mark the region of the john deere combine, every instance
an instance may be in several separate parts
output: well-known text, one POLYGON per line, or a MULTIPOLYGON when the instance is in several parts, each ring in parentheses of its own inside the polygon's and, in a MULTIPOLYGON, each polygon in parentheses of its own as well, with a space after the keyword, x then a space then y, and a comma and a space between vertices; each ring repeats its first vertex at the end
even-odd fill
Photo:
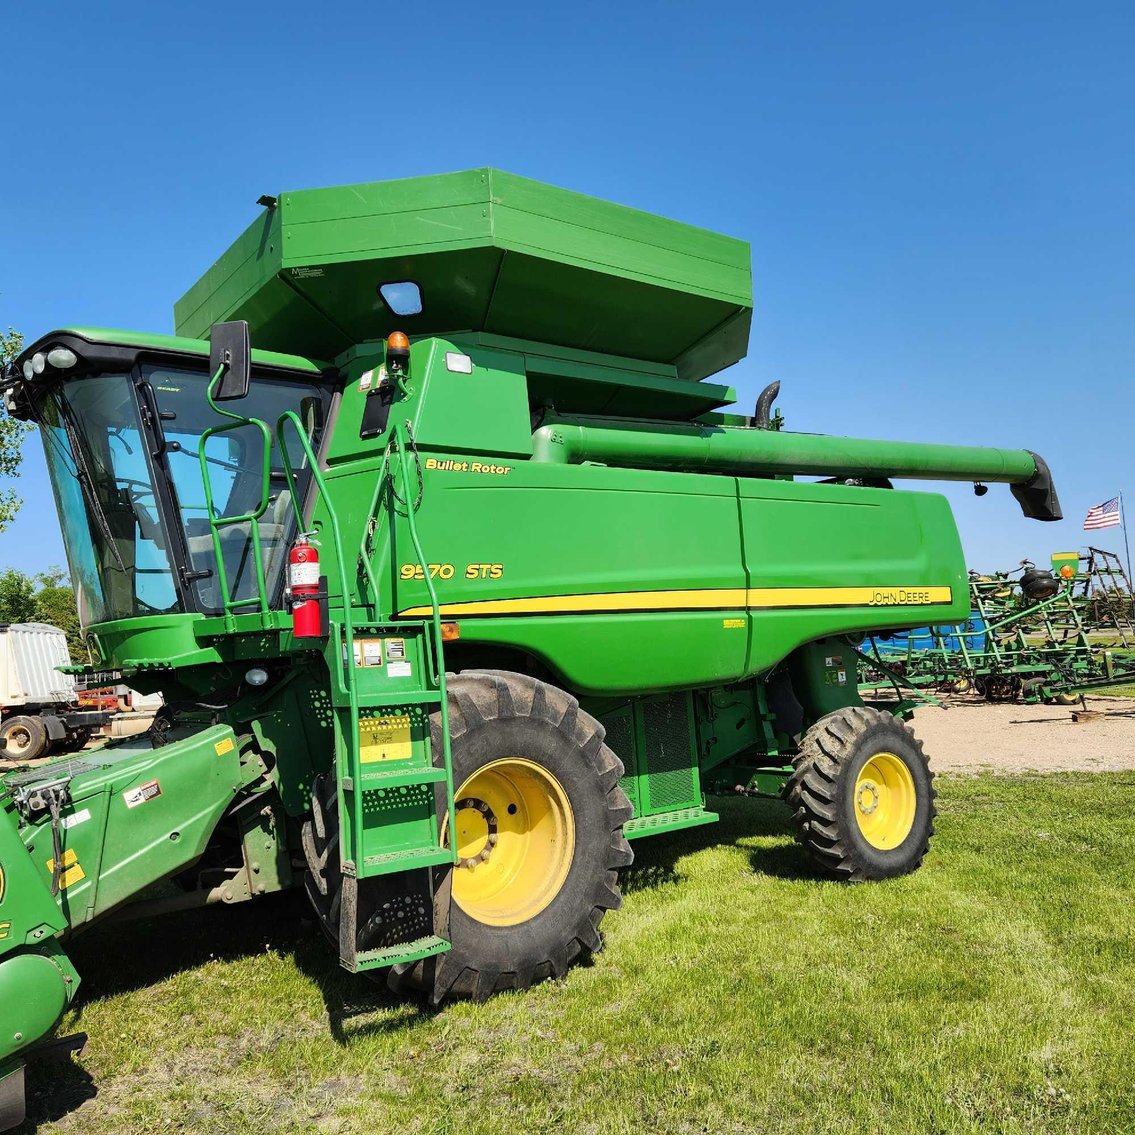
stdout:
POLYGON ((628 840, 713 822, 707 791, 785 796, 804 846, 821 869, 842 880, 878 879, 914 870, 926 853, 934 811, 931 773, 921 746, 904 722, 859 700, 851 644, 869 632, 964 620, 970 612, 965 565, 950 507, 939 494, 894 489, 896 478, 1007 482, 1027 516, 1059 518, 1046 464, 1029 451, 859 440, 780 431, 767 391, 752 417, 726 412, 735 391, 705 379, 744 357, 751 315, 749 247, 743 242, 490 170, 261 198, 264 211, 176 306, 177 337, 71 327, 32 342, 6 379, 11 412, 40 425, 81 615, 103 670, 167 701, 150 733, 0 777, 0 1091, 8 1124, 23 1114, 22 1064, 53 1030, 80 982, 64 951, 67 936, 148 893, 149 907, 248 902, 285 887, 304 886, 341 965, 429 995, 483 997, 564 973, 580 954, 600 948, 599 921, 620 903, 617 872, 633 859, 628 840))

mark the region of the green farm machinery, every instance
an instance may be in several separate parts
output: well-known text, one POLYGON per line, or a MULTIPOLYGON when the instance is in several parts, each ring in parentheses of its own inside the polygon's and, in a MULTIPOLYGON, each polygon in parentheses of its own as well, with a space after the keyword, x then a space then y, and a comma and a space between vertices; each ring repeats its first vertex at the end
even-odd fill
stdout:
POLYGON ((747 243, 488 169, 458 174, 262 197, 263 212, 175 307, 176 336, 68 327, 37 338, 5 377, 8 410, 40 427, 81 617, 99 670, 166 699, 150 732, 0 776, 0 1099, 8 1124, 23 1114, 23 1067, 63 1017, 80 981, 64 950, 68 936, 145 898, 147 910, 251 902, 284 888, 303 888, 341 965, 429 998, 482 997, 564 974, 578 956, 600 949, 599 921, 621 903, 618 880, 635 840, 713 822, 707 792, 784 797, 811 861, 837 880, 878 880, 915 870, 927 851, 934 811, 931 770, 903 717, 862 701, 854 652, 863 635, 967 618, 970 592, 955 522, 942 495, 894 487, 906 479, 1007 483, 1026 516, 1058 520, 1060 509, 1046 464, 1027 450, 851 439, 782 430, 767 389, 751 415, 730 411, 735 391, 709 378, 745 356, 753 302, 747 243))
POLYGON ((990 701, 1010 701, 1075 703, 1081 692, 1130 680, 1135 644, 1125 572, 1113 554, 1092 547, 1085 553, 1056 553, 1051 568, 1040 568, 1025 559, 1014 572, 969 573, 970 617, 959 625, 932 625, 906 632, 873 636, 860 654, 861 678, 868 690, 890 681, 899 691, 908 690, 980 695, 990 701))

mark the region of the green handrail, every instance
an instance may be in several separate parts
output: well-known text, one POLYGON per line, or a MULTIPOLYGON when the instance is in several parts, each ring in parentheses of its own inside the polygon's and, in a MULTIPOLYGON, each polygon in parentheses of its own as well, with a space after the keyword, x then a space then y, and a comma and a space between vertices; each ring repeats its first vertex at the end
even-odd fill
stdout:
MULTIPOLYGON (((342 596, 343 613, 342 617, 347 658, 353 660, 354 631, 351 598, 347 583, 339 521, 317 461, 302 423, 295 411, 288 410, 277 420, 276 433, 280 446, 282 463, 299 531, 304 531, 304 521, 294 473, 284 439, 285 427, 290 423, 294 428, 323 504, 330 528, 338 578, 342 596)), ((345 679, 343 652, 336 651, 341 683, 348 691, 353 719, 357 717, 357 696, 353 682, 345 679)))
MULTIPOLYGON (((403 482, 407 494, 405 500, 407 525, 418 563, 423 567, 423 577, 431 607, 432 642, 427 635, 427 652, 431 663, 432 679, 438 690, 446 790, 447 813, 453 863, 457 861, 455 802, 448 715, 448 700, 445 671, 442 661, 442 635, 439 603, 419 537, 414 514, 418 503, 409 497, 410 473, 407 463, 406 442, 412 447, 414 443, 411 423, 407 419, 404 429, 396 423, 392 435, 396 442, 403 482)), ((419 488, 423 487, 418 469, 419 488)), ((391 481, 392 496, 396 499, 391 481)))
POLYGON ((226 369, 221 365, 206 388, 207 401, 216 414, 232 420, 230 424, 210 427, 202 433, 198 452, 207 512, 214 552, 221 601, 227 630, 234 630, 233 612, 242 607, 257 606, 262 616, 269 614, 259 523, 269 504, 272 434, 267 424, 260 419, 247 417, 224 410, 215 402, 214 391, 226 369), (260 430, 263 442, 263 462, 260 501, 257 510, 230 517, 216 517, 206 450, 212 436, 252 425, 260 430), (242 600, 233 599, 230 592, 221 546, 220 528, 248 523, 252 545, 257 588, 257 596, 242 600))
POLYGON ((373 569, 372 561, 374 550, 371 543, 377 524, 377 513, 386 484, 386 479, 389 473, 390 455, 395 435, 393 430, 391 436, 384 450, 376 478, 374 489, 361 536, 358 561, 367 579, 371 597, 370 604, 374 618, 378 618, 378 604, 380 592, 378 581, 373 569))

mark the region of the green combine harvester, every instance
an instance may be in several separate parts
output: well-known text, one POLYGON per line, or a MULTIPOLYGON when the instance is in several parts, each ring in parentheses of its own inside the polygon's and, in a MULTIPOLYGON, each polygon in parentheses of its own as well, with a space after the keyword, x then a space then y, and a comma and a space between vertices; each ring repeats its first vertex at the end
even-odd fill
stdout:
POLYGON ((147 912, 244 901, 302 886, 341 965, 441 1001, 451 995, 480 998, 564 974, 578 956, 600 949, 600 920, 620 903, 618 871, 633 861, 629 841, 713 822, 707 792, 784 797, 810 858, 838 880, 878 880, 915 870, 927 851, 934 813, 932 775, 921 745, 901 717, 861 702, 853 647, 868 633, 964 620, 970 613, 965 562, 950 507, 940 494, 894 489, 895 479, 1007 482, 1028 517, 1061 517, 1046 463, 1030 451, 851 439, 783 431, 768 388, 750 416, 727 411, 735 391, 708 379, 745 356, 753 305, 747 243, 485 168, 459 174, 262 197, 263 212, 176 306, 176 337, 71 326, 32 342, 4 379, 9 411, 40 426, 82 621, 104 672, 167 702, 148 734, 0 775, 0 1127, 24 1115, 24 1061, 69 1041, 49 1040, 81 980, 64 951, 68 936, 144 897, 147 912))

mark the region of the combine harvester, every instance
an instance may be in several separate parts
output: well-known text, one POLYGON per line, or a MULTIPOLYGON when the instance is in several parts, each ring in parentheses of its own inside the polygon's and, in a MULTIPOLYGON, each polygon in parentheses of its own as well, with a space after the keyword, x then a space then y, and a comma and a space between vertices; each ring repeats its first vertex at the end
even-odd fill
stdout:
POLYGON ((263 197, 264 212, 176 306, 177 337, 69 327, 38 337, 7 377, 11 411, 40 425, 76 592, 99 670, 118 670, 135 689, 163 691, 167 703, 147 735, 0 778, 0 1093, 7 1124, 21 1117, 23 1064, 53 1031, 80 983, 64 949, 68 933, 120 911, 158 881, 177 876, 185 893, 161 901, 172 908, 247 901, 302 885, 342 966, 429 996, 486 996, 564 974, 578 956, 600 948, 599 921, 620 903, 618 871, 633 860, 629 841, 713 822, 706 791, 784 796, 812 860, 837 880, 877 880, 914 871, 927 851, 934 815, 932 776, 921 745, 902 720, 860 701, 851 636, 968 617, 966 566, 949 504, 938 494, 893 489, 892 479, 1006 482, 1028 517, 1061 517, 1046 464, 1026 450, 862 440, 778 431, 767 390, 752 417, 726 411, 735 391, 706 379, 745 356, 753 301, 747 243, 488 169, 459 174, 263 197))

